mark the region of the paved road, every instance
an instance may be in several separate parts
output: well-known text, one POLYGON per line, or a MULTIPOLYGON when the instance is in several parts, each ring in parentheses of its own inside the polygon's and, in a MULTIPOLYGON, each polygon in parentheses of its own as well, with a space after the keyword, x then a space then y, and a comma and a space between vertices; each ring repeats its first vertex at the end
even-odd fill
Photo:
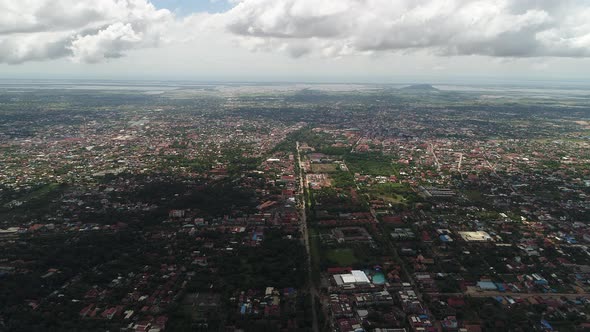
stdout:
POLYGON ((495 176, 503 182, 504 186, 510 188, 513 193, 517 193, 516 189, 515 188, 513 185, 508 183, 503 177, 499 176, 497 172, 496 173, 496 169, 495 165, 492 165, 488 159, 487 155, 484 151, 483 156, 485 161, 488 166, 491 170, 493 175, 495 176))
POLYGON ((355 142, 357 143, 354 143, 350 151, 350 153, 353 153, 355 148, 357 147, 360 142, 362 138, 362 136, 355 142))
POLYGON ((310 246, 310 239, 307 226, 306 211, 307 197, 306 199, 304 190, 306 181, 304 177, 303 164, 301 160, 299 145, 299 142, 296 142, 297 157, 297 161, 299 165, 299 193, 301 198, 300 211, 300 225, 303 239, 305 246, 308 259, 307 261, 308 275, 308 285, 310 293, 312 296, 312 310, 313 318, 312 326, 313 332, 319 332, 315 299, 319 294, 315 284, 312 278, 312 260, 310 246))
POLYGON ((531 297, 552 298, 560 298, 564 297, 570 299, 574 299, 582 297, 590 298, 590 293, 579 293, 575 294, 569 293, 522 293, 509 292, 489 291, 482 291, 480 292, 474 289, 468 288, 467 292, 461 293, 436 293, 437 295, 444 296, 466 296, 482 298, 484 297, 509 296, 515 298, 527 298, 531 297))
POLYGON ((429 143, 429 149, 427 150, 431 150, 428 152, 431 152, 434 158, 435 163, 438 171, 439 169, 440 171, 441 166, 437 156, 435 152, 435 151, 434 147, 432 143, 429 143))

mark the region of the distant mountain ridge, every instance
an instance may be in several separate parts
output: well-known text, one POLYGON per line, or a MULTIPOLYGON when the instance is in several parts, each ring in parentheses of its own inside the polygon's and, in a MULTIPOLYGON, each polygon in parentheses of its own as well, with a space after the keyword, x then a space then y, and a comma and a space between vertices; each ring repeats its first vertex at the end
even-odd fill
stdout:
POLYGON ((436 92, 441 91, 429 84, 414 84, 416 85, 412 85, 405 87, 401 88, 400 90, 418 91, 427 92, 436 92))

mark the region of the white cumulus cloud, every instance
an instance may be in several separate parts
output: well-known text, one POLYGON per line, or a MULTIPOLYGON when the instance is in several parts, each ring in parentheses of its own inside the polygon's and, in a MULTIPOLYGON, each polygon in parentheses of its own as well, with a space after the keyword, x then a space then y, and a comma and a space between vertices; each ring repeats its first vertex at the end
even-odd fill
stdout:
POLYGON ((393 51, 427 50, 438 55, 478 55, 504 57, 527 57, 546 56, 569 57, 590 57, 590 2, 583 0, 494 0, 284 0, 242 0, 231 10, 224 15, 228 30, 240 37, 243 43, 261 49, 284 49, 294 56, 315 53, 327 56, 393 51))
POLYGON ((214 45, 217 39, 237 40, 239 45, 258 51, 287 54, 292 57, 315 56, 326 58, 397 52, 405 54, 417 51, 440 56, 477 55, 502 58, 537 57, 590 57, 590 2, 586 0, 239 0, 217 0, 231 2, 232 8, 225 12, 213 14, 201 12, 179 18, 166 9, 158 9, 148 0, 0 0, 0 63, 14 64, 60 58, 68 58, 75 62, 96 63, 124 56, 131 50, 159 47, 173 43, 190 43, 197 39, 209 38, 214 45))
POLYGON ((0 62, 11 63, 67 57, 80 62, 97 62, 122 56, 128 50, 157 46, 161 40, 166 38, 167 28, 175 22, 173 14, 164 9, 156 9, 148 0, 0 0, 0 62))

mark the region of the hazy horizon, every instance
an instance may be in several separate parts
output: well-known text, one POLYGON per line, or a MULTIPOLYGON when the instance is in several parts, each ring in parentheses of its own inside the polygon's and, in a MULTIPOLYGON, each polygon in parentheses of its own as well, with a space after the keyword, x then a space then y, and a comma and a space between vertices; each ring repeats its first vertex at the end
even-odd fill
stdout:
POLYGON ((94 84, 105 85, 155 85, 164 84, 172 86, 191 85, 296 85, 355 85, 378 86, 405 86, 419 84, 427 84, 435 86, 471 86, 523 87, 545 87, 549 88, 590 87, 590 79, 524 78, 516 78, 508 79, 488 77, 474 77, 470 78, 460 77, 430 78, 418 77, 395 80, 363 79, 364 78, 346 80, 328 79, 282 79, 212 79, 152 78, 104 78, 82 77, 45 78, 11 77, 0 78, 0 86, 13 84, 30 84, 65 85, 75 84, 90 85, 94 84))

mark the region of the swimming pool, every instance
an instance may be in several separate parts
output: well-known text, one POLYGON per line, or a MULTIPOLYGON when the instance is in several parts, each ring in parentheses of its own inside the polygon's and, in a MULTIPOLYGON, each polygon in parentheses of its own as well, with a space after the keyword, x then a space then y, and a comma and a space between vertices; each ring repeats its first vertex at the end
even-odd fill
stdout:
POLYGON ((375 273, 372 277, 372 283, 378 285, 384 284, 385 282, 385 277, 383 273, 379 272, 377 273, 375 273))

